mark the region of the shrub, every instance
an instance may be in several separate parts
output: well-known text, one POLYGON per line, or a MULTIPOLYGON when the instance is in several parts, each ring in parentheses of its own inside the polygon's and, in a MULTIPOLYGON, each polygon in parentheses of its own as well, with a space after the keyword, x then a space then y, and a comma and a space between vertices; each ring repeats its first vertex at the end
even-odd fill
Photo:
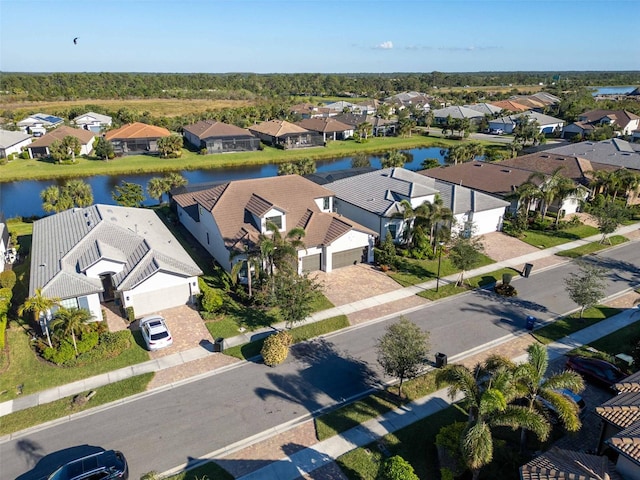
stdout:
POLYGON ((387 459, 382 466, 382 470, 379 476, 380 480, 419 480, 419 477, 416 475, 412 465, 399 455, 396 455, 387 459))
POLYGON ((16 273, 12 270, 7 270, 0 273, 0 287, 3 288, 13 289, 16 283, 16 273))
POLYGON ((61 365, 67 363, 75 358, 75 351, 73 346, 71 342, 67 340, 62 340, 56 348, 46 347, 43 353, 43 358, 48 361, 55 363, 57 365, 61 365))
POLYGON ((20 155, 21 158, 26 160, 30 158, 29 155, 28 151, 24 150, 20 155))
POLYGON ((201 293, 200 302, 202 310, 210 314, 218 311, 222 307, 224 300, 223 293, 218 289, 213 288, 208 285, 201 279, 199 279, 199 284, 201 293))
POLYGON ((208 153, 206 148, 201 148, 199 153, 202 155, 206 155, 208 153))
POLYGON ((503 283, 501 284, 496 284, 494 287, 494 292, 502 296, 508 297, 512 297, 517 296, 517 291, 512 285, 503 283))
POLYGON ((131 323, 135 321, 135 315, 134 308, 130 306, 131 307, 126 307, 125 311, 127 320, 131 323))
POLYGON ((281 331, 266 338, 261 350, 261 354, 266 365, 273 367, 284 362, 288 356, 289 348, 293 340, 289 332, 281 331))
POLYGON ((456 422, 449 425, 442 427, 436 436, 435 443, 437 448, 441 470, 447 470, 453 475, 449 478, 459 477, 466 469, 466 465, 460 448, 462 436, 467 426, 466 422, 456 422))
POLYGON ((5 337, 7 321, 7 317, 5 313, 5 315, 0 314, 0 350, 4 349, 5 343, 5 337))
POLYGON ((0 159, 0 165, 6 165, 8 163, 9 159, 7 157, 3 157, 1 158, 0 159))
POLYGON ((79 353, 84 353, 89 351, 93 349, 98 343, 99 339, 99 335, 97 331, 90 331, 92 332, 83 333, 80 339, 77 340, 76 345, 79 353))

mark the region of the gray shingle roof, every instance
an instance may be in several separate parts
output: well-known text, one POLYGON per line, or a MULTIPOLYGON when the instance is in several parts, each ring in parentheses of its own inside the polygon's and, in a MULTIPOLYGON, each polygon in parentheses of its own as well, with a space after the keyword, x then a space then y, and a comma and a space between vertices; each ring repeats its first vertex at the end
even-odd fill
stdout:
POLYGON ((401 211, 400 203, 403 198, 415 198, 439 193, 445 205, 455 214, 471 211, 477 212, 507 207, 509 203, 503 200, 457 185, 427 177, 417 173, 401 168, 389 168, 342 179, 325 185, 329 189, 334 191, 337 197, 370 212, 380 215, 390 217, 395 213, 401 211))
POLYGON ((559 147, 550 149, 546 151, 556 154, 581 158, 598 163, 637 170, 640 170, 640 144, 633 144, 620 139, 609 139, 597 142, 588 141, 576 143, 572 143, 559 147))
POLYGON ((30 296, 40 287, 44 296, 67 298, 103 291, 101 280, 86 277, 83 272, 101 259, 124 264, 124 270, 114 277, 116 289, 130 289, 152 274, 160 270, 180 276, 195 276, 203 273, 152 210, 98 204, 90 207, 70 209, 34 222, 31 265, 30 296))
POLYGON ((0 148, 8 148, 19 143, 31 138, 31 135, 24 133, 20 131, 9 131, 0 129, 0 148))

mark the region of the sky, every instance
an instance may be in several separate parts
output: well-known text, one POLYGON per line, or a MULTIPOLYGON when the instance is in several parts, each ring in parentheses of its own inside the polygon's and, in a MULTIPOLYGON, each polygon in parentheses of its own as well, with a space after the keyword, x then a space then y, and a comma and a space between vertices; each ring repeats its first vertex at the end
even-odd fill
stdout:
POLYGON ((237 72, 274 73, 422 72, 640 70, 639 0, 470 0, 296 0, 0 0, 0 72, 195 72, 214 73, 237 72))

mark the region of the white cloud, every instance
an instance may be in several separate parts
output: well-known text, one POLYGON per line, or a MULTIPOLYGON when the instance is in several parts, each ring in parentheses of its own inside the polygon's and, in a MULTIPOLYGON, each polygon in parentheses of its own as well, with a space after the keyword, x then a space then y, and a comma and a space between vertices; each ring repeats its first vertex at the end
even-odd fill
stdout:
POLYGON ((393 42, 391 41, 385 41, 380 44, 375 46, 374 48, 379 49, 393 49, 393 42))

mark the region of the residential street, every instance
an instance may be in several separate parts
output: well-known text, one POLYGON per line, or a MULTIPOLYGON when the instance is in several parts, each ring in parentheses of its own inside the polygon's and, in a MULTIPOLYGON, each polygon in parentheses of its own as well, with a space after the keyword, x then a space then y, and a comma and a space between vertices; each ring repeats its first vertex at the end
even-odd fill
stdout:
MULTIPOLYGON (((163 471, 258 433, 360 394, 380 382, 380 371, 377 365, 374 344, 391 320, 363 325, 313 342, 296 346, 287 362, 273 369, 260 364, 244 363, 223 373, 145 396, 97 413, 53 426, 0 444, 0 478, 37 479, 42 472, 33 469, 41 458, 54 452, 80 445, 89 445, 122 450, 129 460, 130 478, 134 479, 151 470, 163 471)), ((542 319, 551 318, 577 308, 566 296, 563 280, 576 266, 568 264, 513 281, 519 293, 517 298, 500 298, 485 292, 470 293, 421 308, 406 316, 431 333, 432 352, 443 352, 451 357, 524 328, 525 317, 530 314, 542 319)), ((607 292, 608 296, 640 283, 640 260, 635 242, 588 258, 604 266, 610 271, 607 292)))

